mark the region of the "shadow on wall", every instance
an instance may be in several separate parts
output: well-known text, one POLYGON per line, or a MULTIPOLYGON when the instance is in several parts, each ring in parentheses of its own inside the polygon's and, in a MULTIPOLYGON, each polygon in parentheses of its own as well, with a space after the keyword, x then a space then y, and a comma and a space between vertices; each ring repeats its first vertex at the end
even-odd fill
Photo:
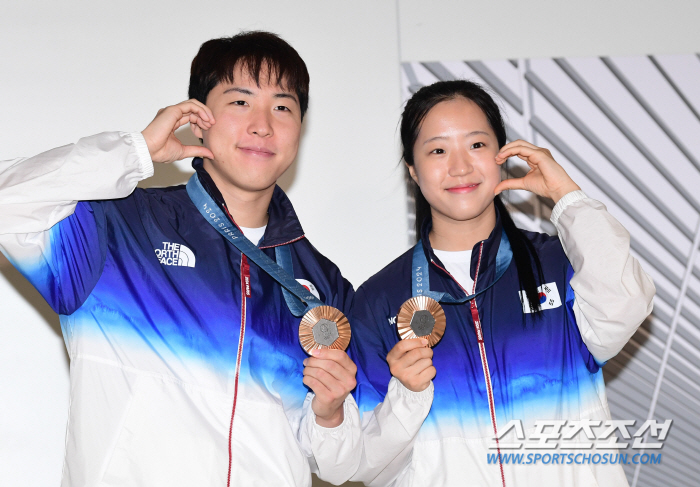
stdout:
MULTIPOLYGON (((39 293, 25 277, 11 265, 4 255, 0 254, 0 273, 21 296, 29 304, 37 311, 51 330, 62 338, 62 333, 58 316, 39 293)), ((67 352, 64 347, 64 354, 67 365, 69 362, 69 358, 67 352)))

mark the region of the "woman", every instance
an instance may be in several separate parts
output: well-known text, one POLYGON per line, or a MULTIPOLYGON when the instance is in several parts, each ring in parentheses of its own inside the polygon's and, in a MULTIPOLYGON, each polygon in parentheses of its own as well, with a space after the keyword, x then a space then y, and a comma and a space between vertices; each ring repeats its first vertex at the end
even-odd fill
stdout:
MULTIPOLYGON (((520 140, 506 144, 506 131, 497 105, 481 87, 468 81, 447 81, 424 87, 409 100, 402 115, 401 134, 404 159, 415 187, 418 244, 360 286, 353 305, 353 353, 360 369, 356 397, 366 424, 378 423, 387 389, 398 389, 415 398, 415 409, 404 412, 405 427, 391 426, 397 436, 407 436, 420 429, 410 447, 391 453, 392 461, 367 468, 372 453, 369 445, 358 478, 376 485, 457 485, 618 486, 627 484, 621 465, 575 463, 558 438, 585 419, 595 425, 610 419, 601 366, 621 349, 651 310, 654 285, 629 252, 629 234, 598 202, 587 197, 555 161, 549 151, 520 140), (440 342, 432 350, 425 339, 399 340, 396 315, 403 303, 421 293, 438 298, 444 311, 447 326, 440 342), (518 230, 497 194, 508 189, 525 189, 556 202, 551 218, 560 236, 556 237, 518 230), (501 164, 514 155, 527 162, 531 170, 523 178, 501 181, 501 164), (549 461, 523 465, 508 464, 497 453, 524 453, 523 463, 536 454, 550 454, 549 461), (516 443, 540 442, 539 448, 511 449, 516 443), (544 445, 560 444, 562 449, 551 449, 544 445), (424 418, 432 395, 432 408, 424 418)), ((570 442, 590 441, 580 432, 570 442)))

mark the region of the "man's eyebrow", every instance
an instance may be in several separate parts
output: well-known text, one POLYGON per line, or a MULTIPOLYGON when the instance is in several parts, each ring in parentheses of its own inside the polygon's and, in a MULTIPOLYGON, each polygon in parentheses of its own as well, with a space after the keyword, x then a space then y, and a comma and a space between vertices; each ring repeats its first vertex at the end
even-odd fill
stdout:
POLYGON ((296 96, 290 93, 289 93, 282 92, 274 94, 275 99, 276 98, 286 98, 291 99, 297 103, 298 105, 298 100, 296 96))
POLYGON ((225 90, 224 93, 225 94, 232 92, 238 92, 242 94, 253 96, 254 94, 253 92, 247 89, 238 87, 232 87, 225 90))
MULTIPOLYGON (((446 136, 436 136, 424 141, 423 145, 436 140, 446 140, 449 138, 446 136)), ((465 133, 465 137, 469 137, 475 135, 490 135, 486 132, 477 130, 478 131, 473 131, 466 134, 465 133)))

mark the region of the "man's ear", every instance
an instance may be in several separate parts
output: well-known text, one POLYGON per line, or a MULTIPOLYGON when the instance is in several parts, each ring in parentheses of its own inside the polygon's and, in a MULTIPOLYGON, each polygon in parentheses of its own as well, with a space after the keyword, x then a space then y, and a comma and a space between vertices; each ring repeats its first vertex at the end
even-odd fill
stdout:
POLYGON ((409 165, 406 163, 410 176, 413 180, 415 183, 419 185, 418 177, 417 177, 414 165, 409 165))
POLYGON ((194 135, 203 143, 203 132, 201 128, 198 125, 194 124, 190 124, 190 128, 194 135))

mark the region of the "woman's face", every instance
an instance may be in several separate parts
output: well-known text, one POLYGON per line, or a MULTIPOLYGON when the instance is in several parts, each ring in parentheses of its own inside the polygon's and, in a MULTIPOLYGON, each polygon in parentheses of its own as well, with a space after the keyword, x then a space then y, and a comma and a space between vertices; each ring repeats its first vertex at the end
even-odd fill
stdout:
POLYGON ((425 116, 413 149, 414 165, 409 167, 410 175, 418 185, 431 207, 434 218, 445 217, 450 220, 461 221, 479 219, 492 204, 496 185, 500 182, 500 167, 494 160, 499 150, 497 138, 484 113, 475 103, 462 97, 436 104, 425 116))

